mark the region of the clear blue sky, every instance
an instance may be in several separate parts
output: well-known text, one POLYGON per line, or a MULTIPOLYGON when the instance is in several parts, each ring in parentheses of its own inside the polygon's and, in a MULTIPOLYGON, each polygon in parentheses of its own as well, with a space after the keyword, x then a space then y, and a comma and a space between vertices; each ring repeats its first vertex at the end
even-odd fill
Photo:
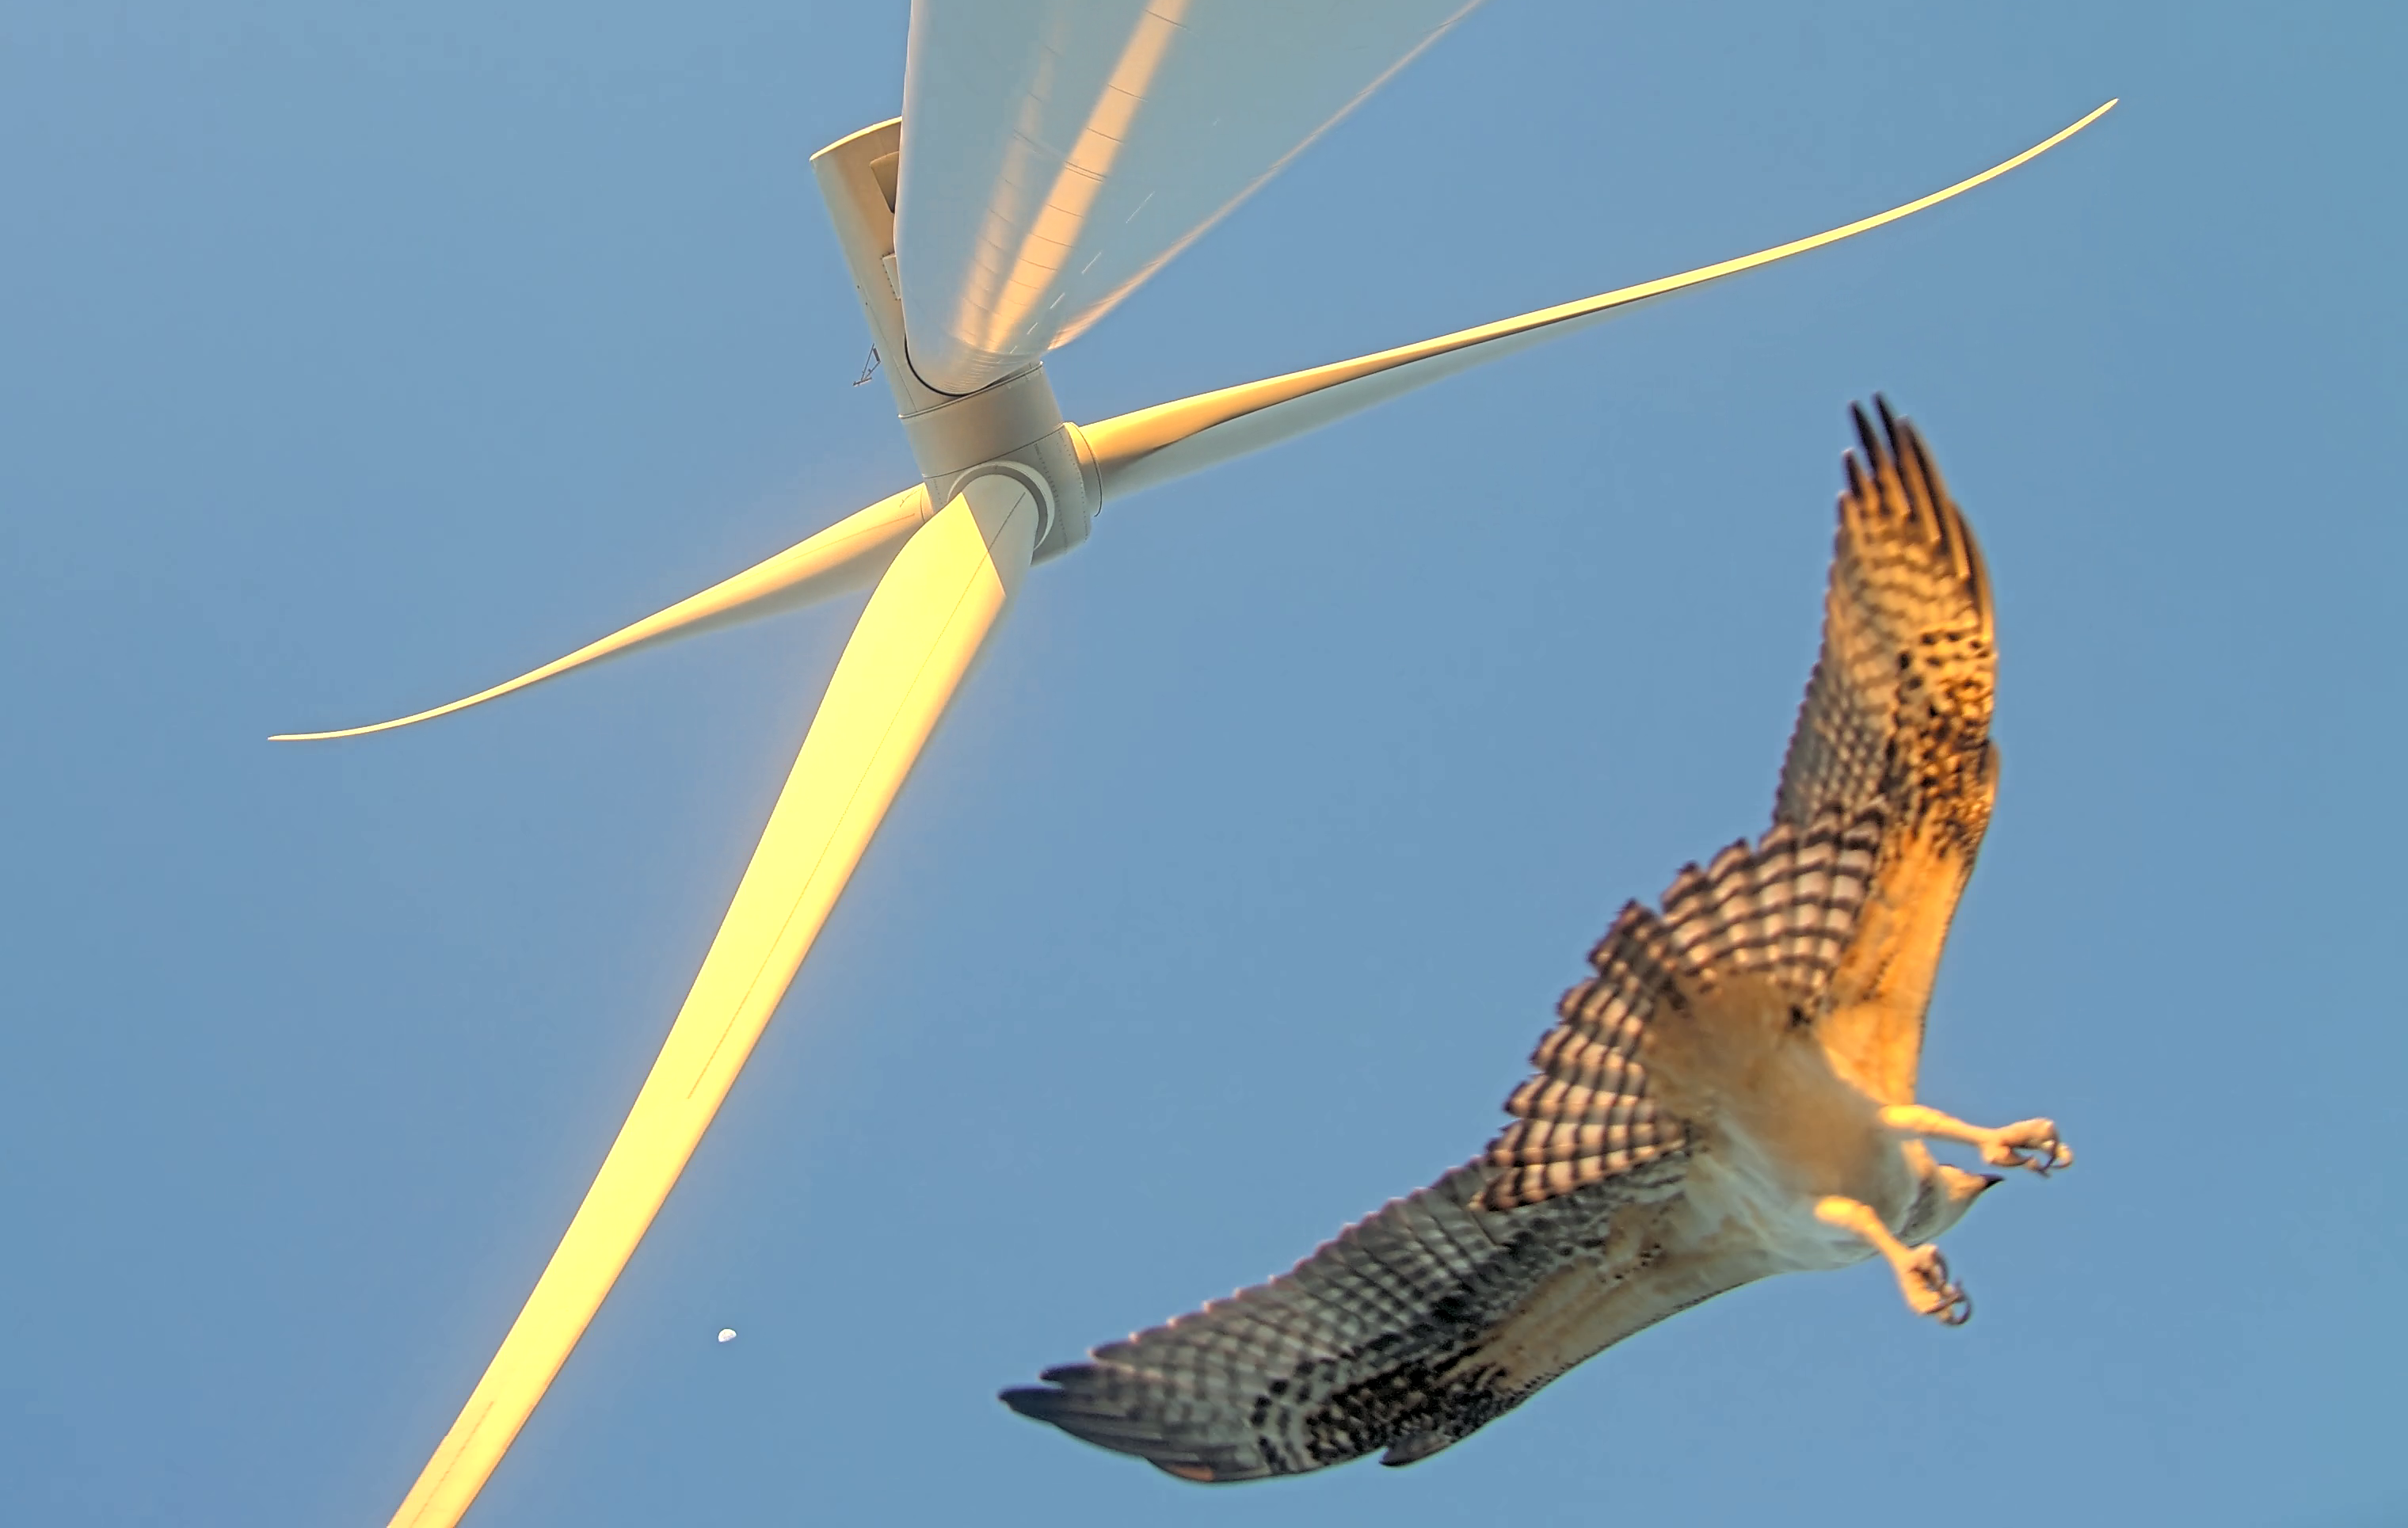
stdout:
MULTIPOLYGON (((2399 1521, 2402 1228, 2399 621, 2408 22, 2395 7, 1557 5, 1496 0, 1051 367, 1067 410, 1086 419, 1588 293, 1804 234, 1949 183, 2121 94, 2124 107, 2048 160, 1903 226, 1540 350, 1256 458, 1107 508, 1086 548, 1045 568, 943 731, 652 1237, 470 1520, 473 1524, 1473 1522, 1530 1516, 1853 1526, 1903 1510, 1982 1525, 2155 1521, 2338 1528, 2399 1521), (1956 1333, 1908 1319, 1878 1267, 1755 1286, 1642 1335, 1430 1464, 1206 1492, 1013 1418, 993 1391, 1273 1270, 1482 1145, 1552 1005, 1616 905, 1766 821, 1777 759, 1812 656, 1847 400, 1882 388, 1924 425, 1987 545, 2001 607, 2003 797, 1932 1014, 1926 1096, 1971 1118, 2054 1114, 2082 1154, 2071 1176, 2002 1189, 1946 1245, 1981 1309, 1956 1333)), ((851 604, 692 642, 416 732, 306 750, 263 737, 414 709, 523 669, 781 548, 913 477, 884 388, 850 389, 867 342, 805 159, 900 103, 902 3, 348 7, 16 0, 0 30, 0 1519, 12 1523, 380 1524, 446 1426, 565 1224, 681 998, 851 622, 851 604)))

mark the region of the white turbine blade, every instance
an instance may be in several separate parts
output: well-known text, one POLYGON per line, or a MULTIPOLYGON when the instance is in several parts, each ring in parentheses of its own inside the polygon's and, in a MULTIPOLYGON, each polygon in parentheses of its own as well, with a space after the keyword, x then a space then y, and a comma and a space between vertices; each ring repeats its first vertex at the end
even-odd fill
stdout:
POLYGON ((402 727, 455 712, 534 685, 575 668, 674 640, 805 606, 873 580, 931 512, 925 487, 913 487, 862 510, 738 575, 522 676, 448 704, 390 721, 341 730, 273 735, 271 741, 311 741, 351 737, 402 727))
POLYGON ((1704 267, 1396 349, 1160 405, 1081 428, 1098 472, 1102 501, 1154 486, 1295 436, 1433 381, 1580 329, 1641 304, 1852 237, 1943 202, 2018 167, 2081 131, 2117 104, 2113 99, 2049 138, 1992 168, 1917 200, 1826 232, 1704 267))
POLYGON ((912 370, 942 393, 969 393, 1019 370, 1084 330, 1252 193, 1479 3, 1472 0, 913 0, 908 50, 896 254, 912 370))
POLYGON ((468 1401, 391 1521, 392 1528, 451 1528, 465 1512, 578 1341, 653 1219, 740 1070, 933 728, 1027 568, 1039 508, 1026 489, 1009 478, 978 478, 908 542, 871 599, 838 664, 796 762, 699 973, 630 1114, 558 1248, 468 1401))

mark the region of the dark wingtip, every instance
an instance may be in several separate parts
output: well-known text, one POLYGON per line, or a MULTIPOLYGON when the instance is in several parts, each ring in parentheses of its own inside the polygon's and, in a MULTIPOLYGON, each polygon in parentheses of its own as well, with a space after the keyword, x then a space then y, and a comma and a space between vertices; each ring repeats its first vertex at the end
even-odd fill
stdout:
POLYGON ((1401 1439, 1388 1448, 1380 1459, 1380 1464, 1388 1467, 1400 1467, 1410 1465, 1440 1451, 1457 1440, 1452 1435, 1436 1431, 1425 1431, 1401 1439))
MULTIPOLYGON (((1901 472, 1913 468, 1921 472, 1927 485, 1936 492, 1941 486, 1927 449, 1913 421, 1894 410, 1884 393, 1875 392, 1873 400, 1890 451, 1901 472)), ((1862 411, 1858 408, 1856 416, 1860 434, 1866 426, 1862 411)))
POLYGON ((1041 1421, 1055 1422, 1061 1411, 1061 1404, 1066 1398, 1066 1392, 1047 1386, 1019 1386, 998 1392, 998 1399, 1017 1413, 1041 1421))
MULTIPOLYGON (((1248 1470, 1231 1467, 1165 1435, 1157 1421, 1130 1413, 1077 1389, 1039 1385, 1011 1387, 999 1392, 996 1398, 1018 1414, 1054 1426, 1083 1442, 1115 1452, 1136 1456, 1182 1479, 1208 1484, 1250 1478, 1248 1470)), ((1046 1377, 1090 1371, 1093 1365, 1070 1365, 1046 1372, 1046 1377)))

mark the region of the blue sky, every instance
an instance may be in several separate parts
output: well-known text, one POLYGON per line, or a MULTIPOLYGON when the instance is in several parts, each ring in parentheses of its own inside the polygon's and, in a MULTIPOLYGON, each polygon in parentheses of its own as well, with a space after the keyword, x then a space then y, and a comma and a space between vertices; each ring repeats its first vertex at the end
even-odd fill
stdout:
MULTIPOLYGON (((1080 420, 1584 295, 1804 234, 1949 183, 2121 94, 2121 109, 2039 164, 1904 225, 1549 346, 1255 458, 1106 508, 1087 547, 1035 572, 649 1241, 469 1521, 488 1524, 824 1521, 1456 1523, 1532 1513, 1845 1525, 1909 1507, 1964 1523, 2376 1524, 2408 1511, 2396 1449, 2401 1310, 2398 718, 2404 15, 2393 7, 1557 5, 1496 0, 1049 368, 1080 420), (2070 1176, 2002 1189, 1946 1245, 1981 1310, 1962 1332, 1909 1320, 1879 1268, 1756 1285, 1635 1338, 1429 1464, 1201 1492, 1011 1417, 993 1391, 1268 1273, 1479 1147, 1583 951, 1619 903, 1765 821, 1778 756, 1812 655, 1846 403, 1880 388, 1923 424, 1987 547, 2000 607, 2002 802, 1934 1005, 1924 1094, 1969 1118, 2057 1117, 2083 1156, 2070 1176)), ((22 1522, 381 1523, 462 1401, 596 1165, 713 929, 857 606, 830 607, 646 655, 423 730, 308 750, 262 738, 415 709, 516 672, 778 550, 914 476, 884 388, 850 389, 867 342, 805 160, 900 103, 903 6, 18 5, 0 27, 0 1519, 22 1522)))

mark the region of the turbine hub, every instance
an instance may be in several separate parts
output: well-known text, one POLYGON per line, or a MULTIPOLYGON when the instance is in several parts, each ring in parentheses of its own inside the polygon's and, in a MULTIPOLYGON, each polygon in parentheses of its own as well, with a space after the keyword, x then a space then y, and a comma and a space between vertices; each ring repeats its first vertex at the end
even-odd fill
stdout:
POLYGON ((968 395, 939 395, 939 400, 900 418, 933 505, 945 505, 976 474, 1010 467, 1042 483, 1038 501, 1047 508, 1032 560, 1041 561, 1069 550, 1086 539, 1100 501, 1099 471, 1081 432, 1064 421, 1041 363, 968 395))

